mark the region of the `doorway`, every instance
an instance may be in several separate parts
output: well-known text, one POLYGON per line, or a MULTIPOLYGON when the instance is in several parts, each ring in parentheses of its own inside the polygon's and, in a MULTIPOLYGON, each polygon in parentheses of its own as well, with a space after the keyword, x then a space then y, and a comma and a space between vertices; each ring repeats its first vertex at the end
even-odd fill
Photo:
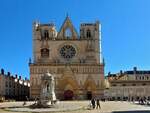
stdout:
POLYGON ((71 90, 66 90, 64 93, 64 99, 67 100, 72 100, 74 95, 73 91, 71 90))
POLYGON ((92 93, 93 92, 89 91, 87 93, 87 99, 90 100, 92 99, 92 93))

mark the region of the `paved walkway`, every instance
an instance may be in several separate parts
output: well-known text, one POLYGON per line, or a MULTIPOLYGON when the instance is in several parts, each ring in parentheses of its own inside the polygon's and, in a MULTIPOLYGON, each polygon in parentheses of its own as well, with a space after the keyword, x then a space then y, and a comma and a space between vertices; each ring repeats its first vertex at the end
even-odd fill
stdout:
MULTIPOLYGON (((147 106, 135 104, 128 102, 117 102, 113 101, 105 102, 101 102, 101 109, 95 109, 90 110, 89 111, 88 106, 90 102, 91 101, 61 101, 58 108, 34 109, 30 109, 25 107, 24 109, 23 104, 23 102, 10 102, 0 103, 0 113, 15 113, 16 110, 17 112, 18 113, 30 113, 34 112, 51 113, 150 113, 150 106, 147 106)), ((33 102, 27 102, 27 106, 33 104, 33 102)))

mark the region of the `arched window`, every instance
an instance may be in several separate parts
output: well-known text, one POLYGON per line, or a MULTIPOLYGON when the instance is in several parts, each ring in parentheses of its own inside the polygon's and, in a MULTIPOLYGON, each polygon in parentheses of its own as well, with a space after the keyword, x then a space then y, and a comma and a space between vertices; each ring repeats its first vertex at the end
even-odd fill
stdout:
POLYGON ((44 33, 44 38, 48 38, 49 36, 48 30, 45 30, 44 33))
POLYGON ((65 37, 70 38, 72 36, 72 32, 71 32, 70 28, 67 28, 65 31, 65 37))
POLYGON ((49 57, 49 49, 45 48, 43 49, 41 49, 41 57, 45 58, 49 57))
POLYGON ((86 34, 87 38, 91 38, 91 31, 88 29, 86 34))

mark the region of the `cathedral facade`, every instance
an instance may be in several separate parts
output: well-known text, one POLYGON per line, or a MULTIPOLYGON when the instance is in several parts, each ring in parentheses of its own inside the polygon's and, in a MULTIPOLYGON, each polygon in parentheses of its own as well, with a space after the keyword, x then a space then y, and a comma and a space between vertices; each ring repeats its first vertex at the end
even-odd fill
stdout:
POLYGON ((64 21, 58 33, 53 23, 47 24, 41 24, 38 22, 33 23, 33 63, 29 62, 30 72, 30 97, 34 99, 35 98, 39 98, 41 89, 41 77, 47 72, 51 73, 55 79, 55 87, 56 97, 61 100, 66 99, 90 99, 93 97, 99 97, 103 96, 104 90, 104 64, 102 59, 101 40, 101 27, 99 22, 97 21, 94 23, 81 23, 80 28, 79 35, 74 27, 69 17, 67 16, 64 21))

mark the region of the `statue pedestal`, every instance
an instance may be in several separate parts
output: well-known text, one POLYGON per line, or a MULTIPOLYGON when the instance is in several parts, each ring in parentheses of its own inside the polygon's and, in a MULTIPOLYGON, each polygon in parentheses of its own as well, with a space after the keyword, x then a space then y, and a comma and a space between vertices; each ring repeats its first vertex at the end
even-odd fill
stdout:
POLYGON ((41 106, 46 107, 53 107, 53 105, 54 105, 52 101, 48 100, 41 100, 40 102, 41 106))

